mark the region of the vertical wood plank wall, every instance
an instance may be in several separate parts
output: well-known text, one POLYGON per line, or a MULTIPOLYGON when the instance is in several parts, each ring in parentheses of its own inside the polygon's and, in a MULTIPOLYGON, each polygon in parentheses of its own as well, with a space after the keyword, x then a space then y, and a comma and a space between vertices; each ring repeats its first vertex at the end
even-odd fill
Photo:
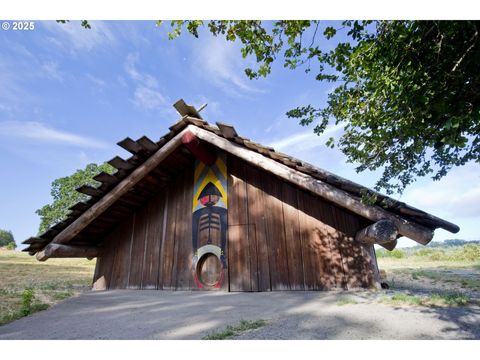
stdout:
POLYGON ((228 189, 229 205, 229 235, 228 248, 230 291, 308 290, 324 290, 334 288, 370 287, 375 284, 373 269, 368 249, 353 240, 356 232, 367 225, 353 214, 289 184, 230 155, 228 159, 229 179, 228 189))
POLYGON ((191 201, 193 194, 193 169, 186 169, 171 184, 141 207, 107 236, 103 243, 105 254, 97 259, 97 265, 94 277, 94 282, 103 276, 108 289, 120 288, 143 289, 189 289, 194 286, 191 270, 192 249, 191 230, 191 201))
MULTIPOLYGON (((335 288, 369 287, 375 284, 374 270, 368 249, 353 241, 355 233, 368 224, 353 214, 277 178, 232 156, 228 156, 228 239, 227 248, 228 276, 222 289, 232 291, 321 290, 335 288)), ((172 183, 157 195, 149 200, 131 216, 114 229, 104 240, 104 255, 98 258, 94 281, 102 277, 108 289, 121 288, 144 289, 197 289, 191 270, 192 250, 192 219, 191 204, 193 193, 193 169, 186 169, 172 183)))

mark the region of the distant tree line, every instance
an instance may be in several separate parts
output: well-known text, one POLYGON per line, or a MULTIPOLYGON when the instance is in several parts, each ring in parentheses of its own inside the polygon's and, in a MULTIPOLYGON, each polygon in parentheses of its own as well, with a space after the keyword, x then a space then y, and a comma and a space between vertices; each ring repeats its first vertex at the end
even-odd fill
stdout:
POLYGON ((14 237, 11 231, 0 229, 0 247, 6 247, 11 249, 15 249, 16 248, 16 244, 14 238, 14 237))
POLYGON ((70 212, 69 208, 76 203, 88 200, 90 197, 75 190, 82 185, 88 185, 96 187, 99 183, 92 178, 103 171, 110 174, 114 173, 115 169, 107 163, 99 165, 93 163, 86 165, 85 169, 80 169, 71 175, 59 178, 53 181, 51 185, 51 195, 54 201, 35 211, 40 216, 41 220, 39 228, 39 233, 43 233, 51 227, 65 219, 70 212))
MULTIPOLYGON (((461 239, 449 239, 442 242, 432 242, 427 246, 432 247, 437 247, 435 248, 444 247, 449 247, 462 246, 468 244, 480 244, 480 240, 473 240, 469 241, 461 239)), ((424 247, 419 245, 416 247, 420 247, 422 248, 424 247)))
POLYGON ((392 251, 388 251, 384 249, 376 249, 377 258, 388 258, 401 259, 407 257, 423 258, 424 260, 437 261, 480 261, 480 240, 467 241, 460 239, 450 239, 443 242, 434 242, 425 247, 426 246, 418 246, 403 248, 397 248, 392 251))

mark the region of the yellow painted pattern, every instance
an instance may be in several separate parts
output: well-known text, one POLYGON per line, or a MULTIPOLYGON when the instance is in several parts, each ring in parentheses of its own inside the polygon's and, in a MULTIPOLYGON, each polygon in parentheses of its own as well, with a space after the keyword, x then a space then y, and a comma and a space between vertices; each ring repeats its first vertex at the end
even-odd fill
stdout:
POLYGON ((226 166, 222 159, 219 157, 218 156, 215 165, 220 171, 225 178, 226 180, 227 178, 227 171, 226 166))
POLYGON ((194 183, 196 183, 197 182, 200 175, 205 166, 203 162, 199 161, 198 161, 195 169, 194 176, 194 183))
MULTIPOLYGON (((192 211, 194 211, 198 203, 198 197, 201 192, 206 185, 211 182, 217 187, 220 192, 222 196, 222 200, 226 208, 228 208, 228 202, 226 190, 222 184, 213 171, 209 169, 204 179, 198 188, 197 192, 193 195, 192 211)), ((211 166, 215 166, 224 177, 227 180, 227 171, 226 166, 223 160, 219 157, 217 157, 216 163, 211 166)), ((205 166, 202 162, 198 162, 197 166, 194 173, 194 183, 196 183, 202 172, 205 166)))

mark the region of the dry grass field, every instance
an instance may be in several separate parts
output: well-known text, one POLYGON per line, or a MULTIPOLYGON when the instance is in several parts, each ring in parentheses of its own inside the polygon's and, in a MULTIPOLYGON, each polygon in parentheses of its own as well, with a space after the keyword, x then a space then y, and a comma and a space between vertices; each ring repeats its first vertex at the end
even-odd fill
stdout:
MULTIPOLYGON (((480 245, 467 245, 449 248, 425 248, 418 250, 405 250, 397 249, 392 252, 377 251, 378 263, 384 276, 383 281, 387 282, 393 292, 393 296, 380 298, 381 302, 394 305, 417 306, 462 306, 480 302, 480 245)), ((89 290, 91 285, 96 260, 89 261, 82 259, 50 259, 45 262, 38 262, 35 258, 18 251, 0 249, 0 325, 10 322, 37 311, 43 310, 63 300, 89 290)), ((344 306, 351 303, 339 301, 338 306, 344 306)))
POLYGON ((60 301, 90 289, 95 265, 95 260, 90 261, 82 259, 50 259, 45 262, 39 262, 33 257, 19 251, 0 249, 0 325, 12 321, 36 311, 43 310, 60 301))
POLYGON ((403 251, 399 249, 394 253, 389 253, 382 251, 377 251, 377 259, 383 278, 392 290, 408 290, 419 294, 415 299, 398 297, 394 302, 405 300, 405 303, 420 305, 427 303, 421 296, 444 296, 446 304, 453 299, 457 299, 460 306, 463 302, 476 303, 480 301, 480 244, 470 244, 462 246, 447 248, 425 248, 418 250, 403 251))

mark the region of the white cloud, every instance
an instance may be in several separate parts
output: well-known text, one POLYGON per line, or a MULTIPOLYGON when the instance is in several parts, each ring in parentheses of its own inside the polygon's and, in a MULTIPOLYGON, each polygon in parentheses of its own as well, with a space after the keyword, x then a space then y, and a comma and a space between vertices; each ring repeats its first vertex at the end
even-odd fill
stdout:
POLYGON ((0 104, 0 112, 3 112, 10 113, 12 109, 11 106, 1 103, 0 104))
POLYGON ((160 88, 158 80, 153 76, 145 72, 142 72, 137 69, 137 64, 139 61, 139 53, 132 53, 127 56, 124 66, 125 71, 130 79, 132 80, 135 85, 134 95, 132 101, 135 105, 143 109, 151 111, 152 110, 160 110, 162 106, 166 105, 170 100, 160 92, 160 88))
POLYGON ((306 131, 288 135, 282 138, 276 140, 272 142, 267 142, 270 146, 277 150, 282 151, 291 151, 296 149, 305 151, 310 150, 316 147, 323 145, 326 137, 330 136, 342 128, 342 125, 338 124, 333 126, 328 127, 321 136, 314 134, 312 128, 306 131))
POLYGON ((154 88, 158 88, 158 82, 155 77, 151 75, 146 73, 142 73, 137 70, 136 65, 139 60, 139 53, 131 53, 127 55, 125 63, 125 70, 126 72, 132 80, 147 87, 154 88))
POLYGON ((60 144, 72 146, 94 148, 106 148, 109 146, 101 141, 91 138, 82 136, 68 132, 54 129, 39 122, 34 122, 6 121, 0 123, 0 136, 10 138, 20 138, 31 139, 36 141, 54 144, 60 144))
POLYGON ((45 61, 41 66, 41 70, 43 74, 50 78, 58 81, 63 82, 63 73, 60 71, 58 63, 53 61, 45 61))
MULTIPOLYGON (((334 133, 342 131, 342 125, 333 125, 326 130, 321 136, 316 135, 311 127, 307 130, 299 132, 293 131, 298 125, 289 126, 285 123, 285 129, 282 130, 282 136, 268 140, 261 140, 260 143, 268 145, 279 151, 295 157, 313 165, 343 176, 346 171, 355 173, 352 166, 346 163, 345 157, 338 148, 331 149, 325 145, 325 141, 331 136, 337 138, 341 135, 334 133), (290 135, 284 135, 289 133, 290 131, 290 135)), ((274 131, 279 132, 276 126, 274 121, 274 131)))
MULTIPOLYGON (((62 24, 52 21, 46 21, 41 23, 51 32, 55 34, 55 38, 53 41, 56 45, 60 46, 64 49, 69 50, 82 50, 90 51, 95 48, 102 47, 106 45, 111 45, 116 43, 116 39, 108 25, 102 21, 90 21, 92 29, 86 29, 81 26, 79 21, 73 21, 62 24)), ((51 42, 53 38, 49 37, 46 39, 51 42)))
POLYGON ((406 192, 405 197, 405 202, 429 212, 450 218, 457 218, 480 217, 480 166, 476 164, 470 164, 460 168, 452 169, 448 175, 439 181, 419 186, 412 186, 412 189, 406 192))
POLYGON ((140 86, 135 89, 133 102, 138 106, 147 110, 153 110, 158 109, 162 106, 166 104, 166 100, 158 91, 151 89, 147 87, 142 87, 140 86))
POLYGON ((263 91, 253 86, 251 80, 248 79, 244 73, 244 69, 252 64, 241 57, 240 48, 236 43, 228 42, 219 37, 205 36, 198 43, 193 56, 196 59, 193 64, 194 72, 202 76, 224 90, 227 94, 239 96, 245 93, 256 93, 263 91))
POLYGON ((92 83, 98 87, 102 87, 106 86, 106 82, 103 80, 90 74, 86 74, 87 79, 89 79, 92 83))
POLYGON ((191 105, 194 105, 198 110, 202 105, 207 104, 207 105, 200 113, 202 117, 211 121, 215 121, 214 119, 224 115, 221 104, 219 102, 207 97, 203 95, 197 95, 192 99, 191 105))

